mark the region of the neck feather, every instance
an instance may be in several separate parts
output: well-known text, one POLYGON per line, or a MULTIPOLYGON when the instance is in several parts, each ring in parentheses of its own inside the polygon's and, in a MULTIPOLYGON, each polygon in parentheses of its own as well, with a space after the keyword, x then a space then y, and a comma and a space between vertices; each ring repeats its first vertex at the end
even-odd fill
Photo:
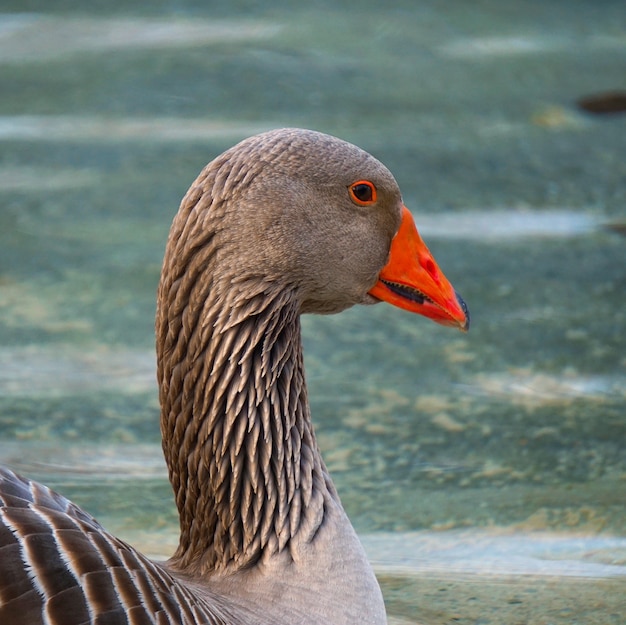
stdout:
MULTIPOLYGON (((193 285, 187 289, 187 305, 160 307, 157 315, 158 370, 162 411, 161 424, 164 451, 180 517, 181 538, 172 563, 192 574, 249 567, 261 559, 287 550, 293 539, 312 541, 323 520, 328 497, 337 498, 318 451, 310 419, 303 365, 298 304, 293 292, 259 280, 238 281, 235 277, 221 283, 209 279, 203 290, 192 275, 193 285)), ((172 294, 177 298, 185 287, 180 280, 161 280, 160 300, 172 294)))

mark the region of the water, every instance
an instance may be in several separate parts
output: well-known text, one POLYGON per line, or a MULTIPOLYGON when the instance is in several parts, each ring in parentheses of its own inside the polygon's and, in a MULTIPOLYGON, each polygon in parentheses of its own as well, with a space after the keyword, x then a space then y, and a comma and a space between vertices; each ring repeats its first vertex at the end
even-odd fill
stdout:
POLYGON ((337 317, 304 319, 307 373, 319 441, 344 502, 380 577, 393 623, 622 623, 626 621, 626 244, 619 232, 626 218, 626 115, 594 117, 575 108, 578 97, 623 87, 626 40, 623 2, 569 3, 343 3, 318 2, 294 9, 287 3, 112 3, 91 9, 74 3, 3 3, 0 30, 0 460, 72 497, 118 534, 156 556, 170 553, 176 538, 176 518, 160 452, 153 347, 155 289, 169 224, 187 187, 207 161, 240 138, 274 126, 306 126, 339 135, 371 151, 393 170, 434 256, 472 309, 473 329, 465 336, 385 305, 351 310, 337 317))

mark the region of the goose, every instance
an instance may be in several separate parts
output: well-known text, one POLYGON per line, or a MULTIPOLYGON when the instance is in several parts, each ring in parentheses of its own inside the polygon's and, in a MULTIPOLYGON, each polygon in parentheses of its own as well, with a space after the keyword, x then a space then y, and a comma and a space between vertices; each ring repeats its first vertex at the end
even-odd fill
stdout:
POLYGON ((169 561, 157 563, 106 531, 91 515, 57 493, 6 468, 0 471, 0 624, 5 625, 305 625, 386 624, 382 593, 319 452, 310 416, 301 345, 300 314, 334 314, 354 305, 384 301, 447 325, 468 330, 470 313, 421 240, 392 173, 370 154, 335 137, 304 129, 279 129, 247 138, 208 164, 186 193, 169 232, 157 296, 156 347, 163 450, 180 518, 180 544, 169 561))

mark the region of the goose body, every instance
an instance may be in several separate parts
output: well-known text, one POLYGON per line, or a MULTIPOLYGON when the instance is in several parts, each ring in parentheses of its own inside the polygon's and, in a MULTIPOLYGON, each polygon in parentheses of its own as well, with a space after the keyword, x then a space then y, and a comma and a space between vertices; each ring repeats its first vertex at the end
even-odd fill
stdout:
POLYGON ((467 329, 468 312, 419 237, 393 176, 381 163, 359 148, 330 136, 300 129, 281 129, 246 139, 208 164, 184 197, 169 234, 158 293, 156 328, 158 376, 163 448, 180 517, 180 545, 167 563, 155 563, 104 530, 94 518, 58 494, 7 469, 0 469, 0 624, 5 625, 161 625, 378 624, 387 622, 379 586, 336 492, 317 447, 308 406, 300 337, 301 313, 335 313, 356 304, 370 304, 384 300, 442 323, 467 329))

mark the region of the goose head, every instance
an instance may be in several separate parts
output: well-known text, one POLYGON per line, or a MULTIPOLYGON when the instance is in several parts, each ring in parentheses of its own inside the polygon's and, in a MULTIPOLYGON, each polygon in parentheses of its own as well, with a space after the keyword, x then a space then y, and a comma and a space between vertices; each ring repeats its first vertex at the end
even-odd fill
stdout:
MULTIPOLYGON (((217 158, 191 189, 188 195, 192 210, 204 210, 209 201, 213 212, 219 212, 219 221, 211 227, 220 244, 215 246, 218 263, 228 288, 259 281, 293 291, 302 313, 335 313, 356 304, 373 304, 382 300, 445 324, 467 329, 469 322, 468 311, 420 238, 410 213, 403 203, 399 187, 390 171, 370 154, 349 143, 325 134, 302 129, 279 129, 246 139, 217 158)), ((197 222, 201 228, 209 221, 198 217, 197 222)), ((185 228, 190 237, 195 235, 193 229, 185 228)), ((182 244, 194 247, 193 240, 182 244)))

